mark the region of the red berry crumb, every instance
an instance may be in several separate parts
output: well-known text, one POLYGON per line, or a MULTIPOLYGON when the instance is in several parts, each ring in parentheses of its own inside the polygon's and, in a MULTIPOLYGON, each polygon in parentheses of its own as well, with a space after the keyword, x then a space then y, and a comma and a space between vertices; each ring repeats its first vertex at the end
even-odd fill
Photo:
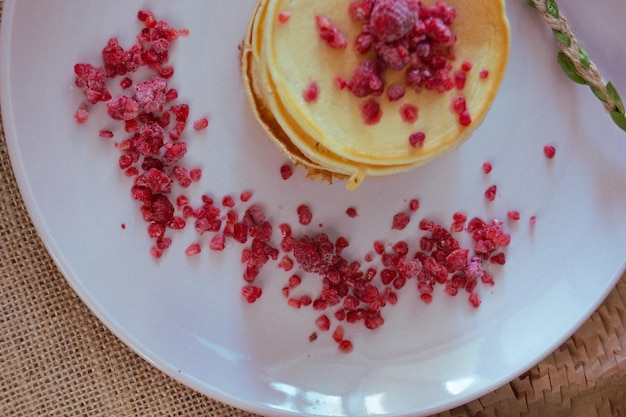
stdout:
POLYGON ((278 14, 278 19, 280 23, 287 23, 291 17, 291 12, 287 11, 283 11, 278 14))
POLYGON ((201 118, 201 119, 194 121, 193 126, 194 130, 199 131, 200 131, 207 128, 209 123, 207 118, 201 118))
POLYGON ((382 117, 382 112, 380 104, 374 100, 370 100, 363 105, 362 110, 362 114, 365 124, 369 125, 373 125, 379 122, 382 117))
POLYGON ((317 83, 313 81, 312 81, 303 92, 302 95, 305 102, 310 103, 317 101, 319 94, 319 87, 317 83))
POLYGON ((521 216, 519 211, 511 210, 512 211, 508 211, 507 216, 510 219, 515 221, 520 220, 521 216))
POLYGON ((497 190, 497 186, 495 185, 491 185, 485 192, 485 198, 489 201, 494 201, 496 196, 497 190))
POLYGON ((312 213, 310 209, 307 205, 301 204, 303 205, 298 206, 297 210, 298 218, 299 223, 303 225, 307 225, 311 223, 312 219, 312 213))
POLYGON ((480 71, 479 76, 482 79, 487 79, 489 76, 489 71, 486 69, 484 69, 480 71))
POLYGON ((556 149, 554 146, 550 145, 545 145, 547 146, 544 146, 543 150, 545 157, 549 159, 553 159, 554 158, 556 153, 556 149))
POLYGON ((346 212, 347 215, 352 218, 357 217, 358 214, 356 209, 352 207, 351 207, 347 209, 346 212))
POLYGON ((414 133, 409 136, 409 143, 412 147, 416 148, 420 148, 423 147, 426 137, 425 133, 421 132, 416 132, 418 133, 414 133))
POLYGON ((283 180, 286 180, 290 178, 293 174, 293 170, 291 166, 286 164, 285 164, 280 167, 280 171, 281 177, 283 180))
POLYGON ((492 163, 488 162, 484 162, 482 166, 482 170, 484 174, 488 174, 492 171, 493 167, 492 163))
POLYGON ((410 217, 407 213, 401 212, 394 215, 392 225, 392 229, 397 230, 403 230, 408 225, 410 221, 410 217))
POLYGON ((338 27, 334 26, 331 22, 327 17, 318 15, 315 18, 316 23, 319 33, 320 38, 326 42, 331 48, 336 49, 345 49, 347 46, 347 42, 343 34, 338 27))
POLYGON ((403 121, 409 123, 414 123, 418 118, 418 113, 419 113, 418 109, 415 105, 408 103, 405 104, 400 107, 400 113, 403 121))

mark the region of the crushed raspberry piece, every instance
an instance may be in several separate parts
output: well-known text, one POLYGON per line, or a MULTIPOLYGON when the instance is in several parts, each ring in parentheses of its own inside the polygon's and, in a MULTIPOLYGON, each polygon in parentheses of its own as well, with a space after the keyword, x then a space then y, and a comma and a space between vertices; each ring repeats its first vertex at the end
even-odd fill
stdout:
POLYGON ((466 101, 465 97, 459 96, 455 97, 452 101, 452 109, 456 114, 460 115, 464 113, 467 109, 466 101))
POLYGON ((350 3, 348 11, 351 17, 355 21, 359 21, 369 19, 372 11, 373 2, 366 0, 361 1, 355 1, 350 3))
POLYGON ((417 14, 415 9, 411 8, 407 0, 379 0, 375 2, 369 21, 371 33, 383 42, 393 42, 407 35, 414 26, 417 20, 417 14))
POLYGON ((223 235, 219 234, 217 235, 216 235, 210 240, 209 245, 210 249, 216 251, 221 251, 225 249, 225 238, 223 235))
POLYGON ((358 216, 358 212, 357 211, 354 207, 351 207, 346 210, 346 213, 349 217, 353 218, 358 216))
POLYGON ((280 167, 280 171, 281 177, 283 180, 287 180, 288 179, 293 175, 293 171, 291 166, 286 164, 285 164, 280 167))
POLYGON ((114 133, 112 131, 103 129, 99 131, 99 137, 106 139, 110 139, 114 137, 114 133))
POLYGON ((118 96, 118 97, 110 99, 106 102, 107 112, 111 118, 118 120, 128 120, 135 119, 139 114, 139 104, 133 99, 123 95, 118 96))
POLYGON ((199 131, 203 130, 207 128, 209 123, 208 119, 205 117, 194 121, 193 126, 194 130, 199 131))
POLYGON ((489 201, 494 201, 496 196, 497 190, 497 186, 495 185, 491 185, 485 192, 485 198, 489 201))
POLYGON ((414 105, 409 103, 406 103, 401 106, 400 111, 401 116, 403 121, 407 123, 414 123, 418 118, 419 112, 418 108, 414 105))
POLYGON ((459 116, 459 123, 460 125, 465 127, 470 125, 472 123, 472 119, 470 113, 466 110, 467 111, 463 111, 459 116))
POLYGON ((545 157, 549 159, 553 159, 554 158, 556 153, 556 149, 554 146, 550 145, 545 145, 547 146, 544 146, 543 150, 545 157))
POLYGON ((201 252, 201 248, 200 244, 196 243, 192 243, 185 251, 185 254, 188 256, 193 256, 198 254, 201 252))
POLYGON ((258 298, 262 297, 262 289, 256 286, 248 285, 247 285, 243 287, 242 286, 241 293, 243 297, 248 303, 252 303, 256 302, 258 298))
POLYGON ((80 63, 75 65, 74 70, 76 76, 75 85, 81 88, 87 99, 90 104, 94 104, 100 101, 106 101, 112 98, 106 86, 107 77, 103 68, 97 68, 87 63, 80 63))
POLYGON ((303 205, 298 206, 297 211, 299 223, 303 225, 307 225, 311 223, 312 219, 312 213, 310 209, 307 205, 301 204, 303 205))
POLYGON ((302 96, 306 103, 312 103, 316 101, 317 101, 319 94, 319 88, 318 84, 314 81, 313 81, 306 87, 307 88, 303 91, 302 96))
POLYGON ((80 124, 85 122, 88 120, 89 116, 88 110, 82 107, 75 112, 74 117, 75 121, 80 124))
POLYGON ((418 132, 411 134, 409 137, 409 143, 412 147, 416 148, 420 148, 423 147, 426 137, 426 136, 424 132, 418 132))
POLYGON ((397 101, 403 98, 404 97, 406 92, 404 87, 398 84, 394 84, 390 86, 389 87, 387 91, 387 96, 390 102, 391 101, 397 101))
POLYGON ((510 219, 515 221, 520 220, 521 216, 519 211, 508 211, 507 216, 510 219))
POLYGON ((315 17, 316 24, 319 32, 320 38, 326 42, 331 48, 338 49, 345 49, 347 46, 347 42, 343 34, 338 27, 334 26, 327 17, 319 15, 315 17))
POLYGON ((488 162, 484 162, 482 166, 482 170, 484 174, 488 174, 492 171, 493 167, 492 163, 488 162))
POLYGON ((418 199, 411 199, 409 202, 409 209, 414 212, 418 210, 420 206, 420 203, 418 199))
POLYGON ((287 23, 290 19, 292 14, 288 11, 283 11, 278 14, 278 19, 280 23, 287 23))
POLYGON ((376 67, 376 66, 372 61, 366 60, 362 65, 356 68, 352 77, 348 82, 347 88, 357 97, 365 97, 371 95, 377 96, 381 95, 384 89, 384 83, 381 77, 380 69, 376 67))
POLYGON ((473 67, 473 63, 469 61, 463 61, 461 65, 461 69, 465 72, 470 72, 473 67))
POLYGON ((368 125, 372 125, 376 124, 381 120, 382 116, 382 112, 380 104, 376 100, 371 100, 366 102, 363 106, 361 110, 364 121, 364 123, 368 125))
POLYGON ((403 230, 408 225, 410 221, 410 217, 407 213, 401 212, 394 215, 392 225, 392 229, 397 230, 403 230))
POLYGON ((151 113, 162 110, 163 105, 166 101, 167 82, 162 78, 156 77, 149 80, 136 84, 134 89, 137 102, 143 109, 144 112, 151 113))
POLYGON ((480 71, 479 75, 480 79, 487 79, 489 76, 489 71, 486 69, 484 69, 480 71))

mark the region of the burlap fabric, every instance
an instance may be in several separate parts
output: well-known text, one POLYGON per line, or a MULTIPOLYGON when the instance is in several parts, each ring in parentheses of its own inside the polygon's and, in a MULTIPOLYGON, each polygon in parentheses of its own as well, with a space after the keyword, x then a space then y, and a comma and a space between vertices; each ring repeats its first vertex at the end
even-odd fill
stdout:
MULTIPOLYGON (((12 172, 4 136, 0 128, 0 375, 0 417, 42 416, 190 416, 247 416, 251 415, 194 392, 163 374, 126 347, 99 322, 71 289, 57 269, 42 244, 27 214, 12 172)), ((499 389, 462 407, 439 414, 443 416, 535 416, 626 417, 626 274, 598 310, 566 343, 525 374, 499 389)))

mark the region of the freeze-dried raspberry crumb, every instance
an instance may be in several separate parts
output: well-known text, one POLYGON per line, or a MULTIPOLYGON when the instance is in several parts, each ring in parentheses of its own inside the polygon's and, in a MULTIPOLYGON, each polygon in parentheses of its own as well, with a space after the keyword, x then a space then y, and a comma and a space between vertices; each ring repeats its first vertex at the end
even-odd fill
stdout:
POLYGON ((326 42, 331 48, 338 49, 345 49, 347 46, 347 42, 344 35, 338 27, 332 24, 328 18, 324 16, 317 15, 315 18, 316 23, 319 33, 320 38, 326 42))
POLYGON ((367 125, 372 125, 376 124, 381 120, 382 116, 382 110, 380 104, 374 100, 370 100, 365 103, 362 107, 361 111, 364 122, 367 125))
POLYGON ((75 112, 74 117, 75 121, 80 124, 81 123, 83 123, 87 121, 89 117, 89 114, 86 108, 82 107, 75 112))
POLYGON ((422 132, 418 132, 411 134, 409 137, 409 143, 412 147, 416 148, 420 148, 423 147, 426 137, 426 135, 422 132))
POLYGON ((404 103, 400 108, 400 114, 404 122, 409 123, 414 123, 418 118, 419 112, 418 108, 414 105, 409 103, 404 103))
POLYGON ((484 162, 482 166, 482 169, 483 173, 488 174, 492 171, 493 167, 492 163, 488 162, 484 162))
POLYGON ((393 42, 405 36, 414 26, 417 20, 417 13, 409 4, 408 0, 378 0, 375 3, 370 16, 369 23, 371 33, 383 42, 393 42))
POLYGON ((360 66, 356 68, 352 77, 348 82, 347 88, 357 97, 365 97, 371 95, 379 96, 383 91, 384 87, 384 83, 381 77, 380 69, 371 61, 367 60, 360 66))
POLYGON ((287 23, 290 19, 292 14, 288 11, 283 11, 278 14, 278 19, 280 23, 287 23))
POLYGON ((193 256, 198 254, 201 252, 201 248, 200 244, 196 243, 192 243, 194 244, 189 245, 187 249, 185 250, 185 254, 188 256, 193 256))
POLYGON ((497 186, 495 185, 491 185, 485 192, 485 198, 489 201, 494 201, 496 196, 497 190, 497 186))
POLYGON ((165 79, 159 77, 155 77, 140 83, 136 84, 134 90, 137 103, 142 107, 144 112, 151 113, 162 110, 163 105, 166 101, 166 97, 167 83, 165 79))
POLYGON ((133 99, 123 95, 117 96, 119 97, 109 99, 106 103, 107 112, 111 118, 118 120, 122 120, 127 121, 136 118, 139 114, 139 104, 133 99))
POLYGON ((349 207, 346 211, 346 213, 349 217, 353 218, 358 216, 357 210, 353 207, 349 207))
POLYGON ((289 179, 293 174, 293 170, 291 166, 286 164, 283 164, 280 168, 281 179, 285 180, 289 179))
POLYGON ((398 84, 394 84, 390 86, 389 87, 387 91, 387 96, 390 102, 391 101, 395 101, 399 100, 404 97, 406 92, 404 87, 398 84))
POLYGON ((392 229, 397 230, 403 230, 408 225, 410 221, 410 217, 407 213, 401 212, 394 215, 392 223, 392 229))
POLYGON ((487 79, 489 76, 489 71, 486 69, 484 69, 480 71, 479 76, 482 79, 487 79))
POLYGON ((205 117, 194 121, 193 126, 194 130, 199 131, 203 130, 207 128, 209 123, 208 119, 205 117))
POLYGON ((82 90, 90 104, 94 104, 100 101, 106 101, 110 99, 111 95, 107 88, 106 83, 107 80, 105 72, 103 68, 97 68, 87 63, 79 63, 74 66, 74 71, 76 76, 75 83, 82 90))
POLYGON ((554 146, 550 145, 546 145, 543 149, 544 154, 548 159, 552 159, 554 158, 556 153, 556 149, 554 146))
POLYGON ((305 89, 302 94, 302 96, 306 103, 312 103, 316 101, 317 101, 319 94, 319 88, 318 84, 314 81, 311 81, 307 87, 305 89))

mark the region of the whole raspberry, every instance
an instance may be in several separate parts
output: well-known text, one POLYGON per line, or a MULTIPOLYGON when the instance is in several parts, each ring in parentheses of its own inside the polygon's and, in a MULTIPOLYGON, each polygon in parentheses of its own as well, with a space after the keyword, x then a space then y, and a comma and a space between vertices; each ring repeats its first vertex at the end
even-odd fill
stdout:
POLYGON ((373 7, 369 23, 370 25, 370 32, 380 40, 384 42, 392 42, 405 36, 413 27, 417 20, 417 15, 414 9, 410 5, 408 0, 378 0, 373 7))

